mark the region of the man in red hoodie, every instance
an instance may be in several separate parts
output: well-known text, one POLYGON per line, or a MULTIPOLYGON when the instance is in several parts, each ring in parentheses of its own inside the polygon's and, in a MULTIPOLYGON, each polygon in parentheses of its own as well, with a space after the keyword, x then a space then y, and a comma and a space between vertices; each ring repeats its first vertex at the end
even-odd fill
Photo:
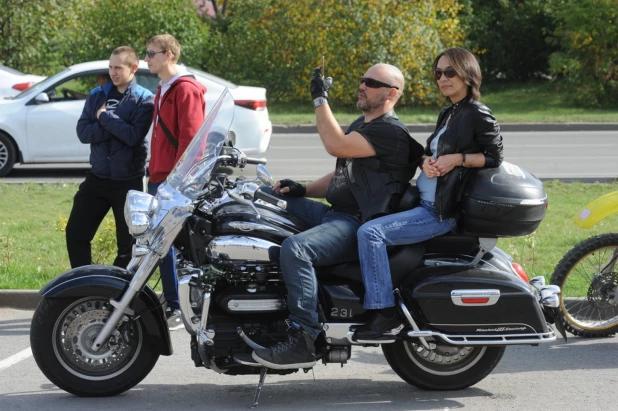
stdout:
MULTIPOLYGON (((149 165, 148 193, 155 195, 159 186, 165 180, 187 147, 205 119, 205 102, 204 95, 207 89, 177 64, 180 54, 181 46, 172 35, 163 34, 152 37, 147 43, 146 61, 151 72, 157 74, 160 79, 160 83, 154 102, 153 129, 151 141, 151 153, 149 165)), ((180 315, 178 296, 178 290, 173 247, 162 260, 160 267, 162 279, 163 292, 167 302, 167 317, 170 330, 181 329, 183 325, 180 315)))

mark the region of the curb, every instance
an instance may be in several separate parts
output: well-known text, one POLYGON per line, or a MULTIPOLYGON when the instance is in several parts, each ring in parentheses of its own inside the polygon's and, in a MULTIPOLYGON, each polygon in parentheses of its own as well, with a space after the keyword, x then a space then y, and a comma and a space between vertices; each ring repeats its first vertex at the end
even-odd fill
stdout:
POLYGON ((38 290, 0 290, 0 308, 8 308, 28 310, 32 310, 36 309, 41 299, 41 296, 38 290))
MULTIPOLYGON (((555 131, 618 131, 618 123, 504 123, 499 125, 502 132, 540 132, 544 131, 548 132, 555 131)), ((317 133, 317 127, 314 125, 288 125, 274 124, 272 134, 292 134, 317 133)), ((406 124, 410 132, 432 132, 435 128, 435 124, 431 123, 423 124, 406 124)), ((348 125, 342 124, 342 129, 347 129, 348 125)))

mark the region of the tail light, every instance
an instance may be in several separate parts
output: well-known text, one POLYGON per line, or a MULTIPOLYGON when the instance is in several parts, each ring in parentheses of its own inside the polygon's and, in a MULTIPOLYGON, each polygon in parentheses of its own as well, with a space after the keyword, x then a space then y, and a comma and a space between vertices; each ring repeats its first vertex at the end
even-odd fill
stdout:
POLYGON ((511 265, 514 270, 519 277, 527 283, 529 283, 529 279, 523 267, 519 264, 515 262, 511 262, 511 265))
POLYGON ((27 89, 37 82, 26 82, 24 83, 19 83, 12 86, 12 88, 17 90, 19 91, 23 91, 27 89))
POLYGON ((267 105, 267 101, 265 100, 235 100, 235 105, 243 107, 248 109, 258 111, 264 111, 267 105))

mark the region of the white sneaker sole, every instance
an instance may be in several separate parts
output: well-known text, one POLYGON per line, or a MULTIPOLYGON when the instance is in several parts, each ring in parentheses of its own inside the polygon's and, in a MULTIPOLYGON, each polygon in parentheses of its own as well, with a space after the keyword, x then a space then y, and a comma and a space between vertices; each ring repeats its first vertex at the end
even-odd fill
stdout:
POLYGON ((252 354, 252 358, 257 362, 262 365, 268 368, 283 370, 284 369, 312 368, 316 363, 317 361, 303 363, 289 364, 277 364, 267 361, 256 355, 255 350, 252 354))

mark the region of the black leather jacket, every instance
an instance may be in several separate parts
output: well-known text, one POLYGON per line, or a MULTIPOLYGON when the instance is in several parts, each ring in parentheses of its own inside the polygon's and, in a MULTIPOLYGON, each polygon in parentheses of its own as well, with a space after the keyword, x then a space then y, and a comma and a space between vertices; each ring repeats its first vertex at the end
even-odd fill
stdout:
MULTIPOLYGON (((441 136, 438 145, 438 156, 447 154, 462 153, 470 154, 477 153, 483 153, 485 157, 485 168, 499 167, 503 159, 503 149, 502 138, 498 124, 488 107, 468 97, 458 103, 444 109, 440 112, 434 133, 428 139, 424 154, 431 156, 430 144, 432 140, 445 123, 449 113, 453 112, 447 129, 441 136)), ((436 193, 436 213, 442 219, 458 216, 458 203, 461 199, 464 187, 472 169, 461 167, 455 167, 452 171, 438 178, 436 193)))
MULTIPOLYGON (((361 222, 365 222, 383 215, 390 214, 396 211, 401 197, 415 173, 422 159, 422 145, 409 136, 409 144, 408 164, 402 165, 391 164, 380 160, 376 157, 355 158, 348 162, 343 172, 347 182, 359 206, 361 222)), ((402 130, 409 135, 408 129, 403 123, 399 122, 394 112, 394 110, 373 121, 385 121, 402 130)), ((349 132, 358 128, 357 122, 364 117, 361 117, 350 126, 349 132)))

